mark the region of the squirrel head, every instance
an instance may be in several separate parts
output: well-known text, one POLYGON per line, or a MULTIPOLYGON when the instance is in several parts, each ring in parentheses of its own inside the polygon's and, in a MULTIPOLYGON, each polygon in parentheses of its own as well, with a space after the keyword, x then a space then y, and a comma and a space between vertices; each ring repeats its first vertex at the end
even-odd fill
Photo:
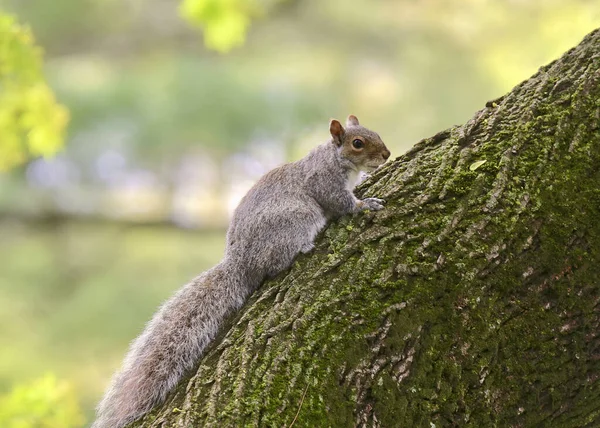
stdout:
POLYGON ((338 120, 332 119, 330 122, 330 131, 332 138, 332 143, 338 147, 339 152, 342 157, 350 162, 359 170, 368 172, 372 171, 384 163, 390 157, 390 152, 385 145, 378 134, 360 125, 357 117, 353 115, 349 115, 346 122, 346 128, 344 128, 338 120))

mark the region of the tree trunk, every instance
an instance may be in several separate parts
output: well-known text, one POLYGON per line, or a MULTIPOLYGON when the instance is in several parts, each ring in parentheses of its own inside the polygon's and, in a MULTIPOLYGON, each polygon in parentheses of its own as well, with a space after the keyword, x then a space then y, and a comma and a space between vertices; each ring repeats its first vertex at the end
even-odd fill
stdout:
POLYGON ((144 427, 242 427, 340 427, 363 426, 398 427, 540 427, 600 427, 600 34, 597 29, 580 44, 499 99, 489 103, 465 125, 451 128, 423 141, 378 172, 357 190, 362 195, 387 199, 385 210, 346 217, 328 226, 311 254, 299 256, 290 271, 264 284, 218 338, 193 375, 184 380, 166 402, 134 426, 144 427))

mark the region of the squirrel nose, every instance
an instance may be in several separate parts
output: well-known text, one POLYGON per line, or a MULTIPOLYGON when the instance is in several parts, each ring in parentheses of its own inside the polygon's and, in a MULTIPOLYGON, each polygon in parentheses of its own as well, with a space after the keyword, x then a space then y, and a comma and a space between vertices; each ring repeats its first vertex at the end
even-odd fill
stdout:
POLYGON ((390 157, 391 154, 389 150, 385 150, 382 154, 383 158, 386 160, 390 157))

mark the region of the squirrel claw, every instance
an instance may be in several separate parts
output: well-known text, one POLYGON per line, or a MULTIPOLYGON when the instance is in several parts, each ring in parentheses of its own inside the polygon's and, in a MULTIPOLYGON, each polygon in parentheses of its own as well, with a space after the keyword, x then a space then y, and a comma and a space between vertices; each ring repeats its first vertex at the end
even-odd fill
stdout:
POLYGON ((376 198, 366 198, 362 200, 363 205, 363 209, 375 210, 376 211, 383 209, 386 201, 382 199, 376 198))

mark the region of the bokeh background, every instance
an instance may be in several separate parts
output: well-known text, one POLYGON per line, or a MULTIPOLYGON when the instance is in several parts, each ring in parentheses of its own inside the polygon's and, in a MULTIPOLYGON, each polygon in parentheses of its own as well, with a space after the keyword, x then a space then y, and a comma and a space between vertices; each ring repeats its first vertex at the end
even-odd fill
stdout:
POLYGON ((221 259, 228 217, 252 182, 274 166, 299 158, 328 138, 328 119, 357 115, 362 123, 378 132, 396 157, 422 138, 469 119, 473 113, 579 42, 584 35, 600 25, 600 2, 593 0, 49 0, 0 0, 0 14, 11 14, 21 24, 29 26, 44 54, 44 76, 58 101, 70 112, 64 147, 53 157, 30 158, 0 173, 0 425, 19 427, 64 427, 90 424, 96 403, 126 349, 161 302, 184 283, 221 259))

